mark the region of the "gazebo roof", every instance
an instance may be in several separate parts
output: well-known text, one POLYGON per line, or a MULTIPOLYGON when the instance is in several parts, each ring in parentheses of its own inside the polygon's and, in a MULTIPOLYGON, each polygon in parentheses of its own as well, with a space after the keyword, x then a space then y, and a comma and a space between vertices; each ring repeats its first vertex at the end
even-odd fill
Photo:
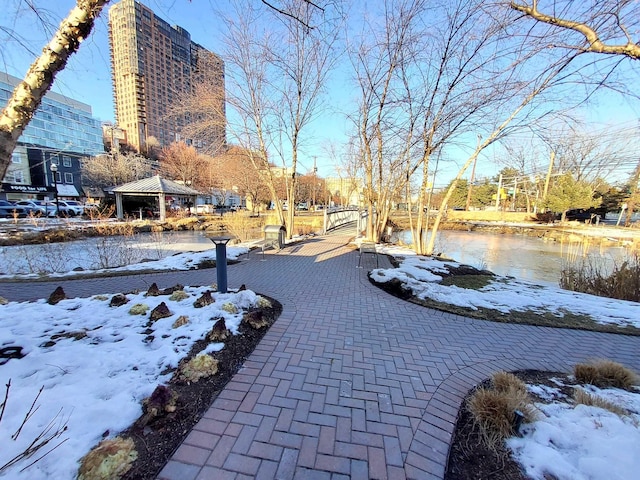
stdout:
POLYGON ((118 186, 113 189, 113 192, 134 194, 136 193, 145 194, 162 193, 170 195, 187 195, 191 196, 198 195, 198 191, 186 186, 167 179, 163 179, 158 175, 152 177, 128 183, 118 186))

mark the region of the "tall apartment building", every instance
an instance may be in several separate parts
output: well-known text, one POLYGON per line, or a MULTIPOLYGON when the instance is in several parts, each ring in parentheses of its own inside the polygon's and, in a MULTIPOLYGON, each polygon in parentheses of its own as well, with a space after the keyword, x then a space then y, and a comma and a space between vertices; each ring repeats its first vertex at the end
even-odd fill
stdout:
POLYGON ((222 148, 225 144, 226 131, 222 120, 205 145, 199 140, 186 138, 181 134, 182 128, 189 120, 189 115, 176 118, 171 115, 171 107, 181 95, 193 91, 194 84, 200 81, 219 82, 221 95, 220 111, 224 113, 224 65, 220 57, 192 41, 189 32, 178 26, 172 26, 154 14, 152 10, 135 0, 123 0, 111 7, 109 14, 109 33, 116 116, 118 127, 125 130, 129 144, 143 152, 147 150, 153 136, 162 147, 179 140, 193 145, 200 150, 215 150, 217 141, 222 148))
MULTIPOLYGON (((89 105, 51 91, 49 91, 42 100, 32 119, 20 137, 12 155, 12 161, 0 186, 0 198, 14 200, 25 198, 53 198, 56 187, 60 197, 71 198, 83 196, 81 169, 82 158, 104 153, 101 124, 99 120, 92 116, 92 110, 89 105), (55 180, 50 168, 53 163, 58 167, 55 180)), ((22 79, 0 72, 0 109, 6 105, 14 89, 22 79)))

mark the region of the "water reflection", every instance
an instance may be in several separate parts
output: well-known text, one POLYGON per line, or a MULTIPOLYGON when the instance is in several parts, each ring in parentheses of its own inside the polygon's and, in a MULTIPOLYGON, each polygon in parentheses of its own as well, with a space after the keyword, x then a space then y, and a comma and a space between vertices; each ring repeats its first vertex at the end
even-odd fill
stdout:
MULTIPOLYGON (((621 247, 603 247, 590 245, 577 238, 568 237, 565 241, 557 242, 529 236, 495 234, 479 232, 455 231, 442 231, 437 234, 435 253, 441 253, 462 263, 481 268, 485 268, 497 274, 552 285, 558 284, 563 263, 585 259, 610 270, 614 264, 622 262, 626 257, 626 250, 621 247)), ((399 238, 408 245, 411 240, 411 232, 403 232, 399 238)))

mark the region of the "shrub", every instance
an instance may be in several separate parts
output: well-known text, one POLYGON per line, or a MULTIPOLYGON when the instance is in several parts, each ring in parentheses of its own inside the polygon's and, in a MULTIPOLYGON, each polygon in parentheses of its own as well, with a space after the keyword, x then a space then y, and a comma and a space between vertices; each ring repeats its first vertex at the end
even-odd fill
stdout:
POLYGON ((481 437, 487 446, 494 447, 510 436, 517 433, 517 411, 523 415, 523 421, 530 422, 535 418, 535 409, 528 395, 525 384, 510 373, 498 372, 492 379, 493 389, 483 388, 477 389, 467 401, 467 406, 480 430, 481 437))
POLYGON ((232 303, 228 302, 224 304, 223 304, 221 308, 225 311, 229 313, 234 314, 238 313, 238 308, 232 303))
POLYGON ((224 221, 227 231, 237 239, 242 242, 252 239, 261 238, 264 225, 264 221, 262 217, 253 217, 247 212, 232 212, 224 215, 224 221))
POLYGON ((197 382, 202 378, 214 375, 218 370, 218 361, 209 355, 207 354, 199 354, 181 367, 181 378, 189 382, 197 382))
POLYGON ((131 315, 146 315, 146 314, 150 307, 149 306, 144 304, 139 303, 134 305, 130 308, 129 313, 131 315))
POLYGON ((634 372, 620 364, 612 361, 604 360, 599 360, 586 364, 577 364, 574 368, 574 375, 578 382, 591 384, 602 388, 607 387, 614 387, 629 390, 638 382, 638 377, 634 372))
POLYGON ((99 480, 119 478, 127 472, 131 467, 132 462, 137 458, 137 452, 135 449, 133 440, 116 437, 113 439, 104 440, 95 448, 88 453, 81 461, 78 477, 79 480, 99 480))
POLYGON ((270 308, 273 306, 272 305, 271 301, 264 297, 260 296, 258 296, 257 305, 260 308, 270 308))
POLYGON ((189 298, 190 296, 189 294, 182 290, 178 290, 173 292, 169 298, 169 300, 174 301, 180 301, 189 298))
POLYGON ((511 373, 501 371, 496 373, 492 377, 492 384, 494 389, 500 392, 508 392, 513 390, 526 396, 527 392, 525 383, 517 377, 511 373))

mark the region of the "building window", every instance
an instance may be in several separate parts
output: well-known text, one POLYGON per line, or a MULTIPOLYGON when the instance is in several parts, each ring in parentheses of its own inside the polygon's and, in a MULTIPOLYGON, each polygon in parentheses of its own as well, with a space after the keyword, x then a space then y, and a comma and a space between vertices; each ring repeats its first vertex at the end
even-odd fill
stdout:
POLYGON ((65 180, 65 184, 73 184, 73 174, 71 173, 65 172, 64 176, 65 180))
POLYGON ((61 178, 62 180, 61 172, 57 171, 59 172, 55 172, 55 183, 60 183, 62 182, 61 178))
POLYGON ((13 183, 18 184, 20 184, 24 183, 24 176, 22 171, 18 170, 12 172, 13 176, 13 183))
POLYGON ((54 164, 59 166, 60 162, 59 161, 59 157, 56 155, 54 155, 50 157, 50 160, 51 164, 54 164))
POLYGON ((63 156, 63 166, 66 167, 70 167, 72 166, 72 162, 71 157, 67 156, 63 156))
POLYGON ((20 153, 14 152, 12 155, 12 163, 16 163, 17 164, 22 163, 22 157, 20 153))

